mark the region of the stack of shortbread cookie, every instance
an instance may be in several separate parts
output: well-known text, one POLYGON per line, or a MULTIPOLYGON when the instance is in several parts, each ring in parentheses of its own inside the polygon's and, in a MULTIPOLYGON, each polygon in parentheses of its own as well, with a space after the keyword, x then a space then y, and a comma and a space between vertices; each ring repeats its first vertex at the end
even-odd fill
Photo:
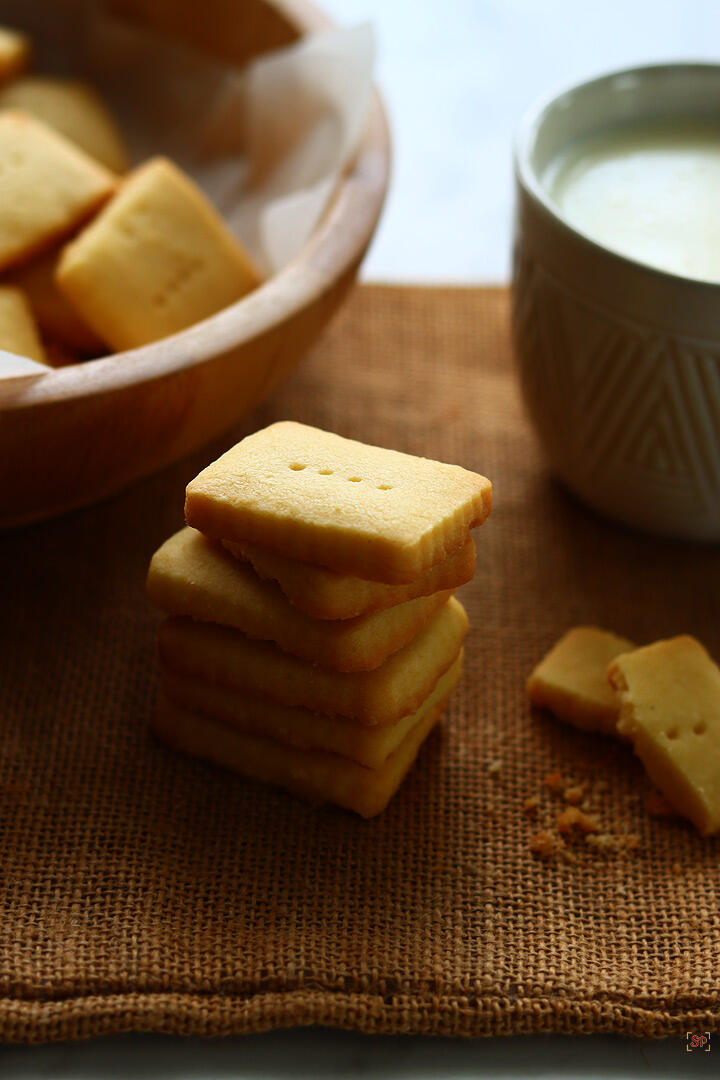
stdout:
POLYGON ((461 468, 363 444, 296 423, 284 421, 249 436, 198 475, 187 487, 186 528, 169 539, 153 557, 148 577, 149 599, 167 615, 158 632, 163 684, 153 729, 172 746, 312 799, 333 802, 369 818, 386 807, 441 713, 460 675, 468 617, 451 592, 473 576, 476 552, 469 531, 486 520, 491 504, 491 482, 461 468))

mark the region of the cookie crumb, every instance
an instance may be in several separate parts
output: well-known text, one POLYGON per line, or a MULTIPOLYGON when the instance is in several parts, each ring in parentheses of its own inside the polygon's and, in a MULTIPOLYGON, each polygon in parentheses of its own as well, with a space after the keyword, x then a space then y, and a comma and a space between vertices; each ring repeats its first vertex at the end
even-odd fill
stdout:
POLYGON ((630 852, 635 850, 641 845, 640 837, 634 834, 624 834, 597 833, 585 836, 585 842, 591 847, 606 853, 630 852))
POLYGON ((546 830, 542 830, 530 837, 529 844, 531 852, 537 856, 546 858, 555 854, 556 848, 556 844, 555 840, 550 832, 546 830))
POLYGON ((600 827, 595 817, 585 813, 576 806, 567 806, 562 812, 557 815, 556 823, 558 830, 561 834, 570 834, 576 829, 582 834, 596 833, 600 833, 600 827))
POLYGON ((574 805, 580 804, 583 799, 585 791, 585 783, 578 783, 565 788, 563 792, 563 798, 565 802, 574 805))
POLYGON ((598 833, 587 835, 586 841, 590 846, 600 850, 607 851, 617 850, 617 838, 608 833, 598 833))
POLYGON ((619 883, 616 887, 616 891, 619 895, 626 896, 627 894, 627 890, 625 886, 619 883))
POLYGON ((554 794, 561 794, 564 789, 565 784, 561 775, 557 770, 547 775, 544 780, 545 786, 554 794))
POLYGON ((502 767, 502 763, 498 758, 489 764, 487 768, 488 774, 492 776, 497 776, 501 771, 502 767))
POLYGON ((538 810, 540 805, 540 800, 538 796, 530 796, 525 799, 523 806, 524 813, 529 817, 533 818, 537 817, 538 810))

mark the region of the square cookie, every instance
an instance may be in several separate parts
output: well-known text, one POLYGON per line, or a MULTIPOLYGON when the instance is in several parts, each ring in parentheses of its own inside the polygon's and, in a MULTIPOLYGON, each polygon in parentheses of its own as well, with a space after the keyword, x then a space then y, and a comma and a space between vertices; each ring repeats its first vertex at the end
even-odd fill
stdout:
POLYGON ((8 352, 27 357, 39 363, 47 363, 47 358, 30 305, 25 295, 20 289, 5 285, 0 288, 0 349, 8 352))
POLYGON ((333 716, 344 717, 370 725, 393 723, 419 708, 439 679, 455 660, 466 636, 468 624, 464 608, 452 597, 425 628, 409 643, 373 671, 345 673, 319 667, 283 652, 274 645, 252 641, 239 631, 186 618, 167 618, 161 624, 159 630, 159 649, 162 663, 173 670, 253 696, 333 716))
POLYGON ((364 444, 302 424, 279 422, 246 438, 205 469, 186 487, 186 522, 208 535, 223 540, 255 543, 291 559, 306 562, 339 572, 389 584, 407 584, 465 545, 469 530, 485 521, 491 509, 491 484, 486 478, 462 468, 364 444))
POLYGON ((440 678, 433 689, 417 710, 394 723, 372 727, 352 720, 328 716, 301 708, 286 706, 244 694, 163 668, 161 675, 161 689, 169 701, 185 710, 202 714, 240 730, 252 732, 288 745, 308 750, 322 750, 341 755, 369 768, 380 768, 413 728, 423 719, 428 710, 447 700, 460 677, 462 662, 462 651, 450 667, 440 678))
POLYGON ((122 137, 111 115, 96 91, 86 83, 74 79, 32 75, 15 80, 0 90, 0 109, 14 109, 29 113, 61 134, 95 160, 114 172, 123 172, 127 167, 128 156, 122 137))
POLYGON ((0 115, 0 270, 29 258, 70 233, 112 195, 117 184, 114 175, 52 129, 27 114, 6 110, 0 115))
POLYGON ((564 635, 536 667, 527 682, 527 692, 532 705, 552 711, 557 717, 585 730, 617 735, 618 700, 607 679, 608 664, 621 654, 632 651, 635 646, 628 640, 597 627, 574 627, 564 635))
POLYGON ((449 590, 418 598, 385 610, 338 622, 313 619, 292 606, 275 582, 262 581, 248 564, 239 562, 229 553, 193 529, 186 527, 166 541, 152 558, 147 580, 147 592, 152 603, 169 615, 188 615, 195 619, 236 628, 251 638, 275 642, 281 649, 315 664, 345 672, 373 670, 412 639, 426 625, 449 598, 449 590))
POLYGON ((367 818, 377 815, 384 809, 399 787, 413 763, 423 742, 438 721, 445 707, 445 701, 437 702, 412 729, 379 769, 370 769, 337 754, 288 746, 266 737, 240 730, 177 706, 161 695, 152 725, 156 734, 171 747, 234 771, 247 778, 283 788, 291 793, 312 801, 333 803, 367 818))
POLYGON ((6 274, 7 279, 26 293, 38 324, 44 335, 67 348, 88 354, 98 354, 106 350, 105 345, 80 317, 58 288, 55 281, 55 272, 61 253, 56 249, 13 268, 6 274))
POLYGON ((99 217, 65 248, 56 273, 57 283, 84 320, 115 350, 131 349, 174 334, 236 302, 261 282, 257 270, 207 198, 188 176, 167 159, 154 158, 128 175, 118 194, 99 217))
POLYGON ((410 583, 403 585, 389 585, 335 572, 286 558, 257 545, 224 541, 224 545, 236 558, 249 562, 260 577, 277 582, 289 602, 314 619, 344 620, 388 608, 422 596, 427 596, 442 590, 454 589, 471 580, 474 574, 476 561, 475 544, 470 536, 459 550, 431 568, 410 583))
POLYGON ((720 670, 700 643, 690 636, 680 636, 669 640, 660 641, 618 658, 608 669, 608 678, 618 693, 620 702, 619 732, 629 737, 649 776, 671 805, 692 822, 704 836, 720 832, 720 670))

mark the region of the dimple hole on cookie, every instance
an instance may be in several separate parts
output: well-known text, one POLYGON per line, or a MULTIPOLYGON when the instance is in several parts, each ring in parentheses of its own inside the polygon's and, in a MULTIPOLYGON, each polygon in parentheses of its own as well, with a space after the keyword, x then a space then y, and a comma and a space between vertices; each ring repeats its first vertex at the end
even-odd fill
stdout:
POLYGON ((707 724, 703 721, 699 721, 694 724, 693 729, 693 733, 697 735, 701 735, 705 734, 707 730, 707 724))
POLYGON ((676 740, 679 736, 679 732, 677 728, 673 727, 666 732, 666 737, 670 740, 676 740))
POLYGON ((377 484, 377 489, 383 491, 387 491, 392 490, 392 485, 384 484, 379 484, 378 486, 377 484))
POLYGON ((302 471, 307 467, 306 464, 297 462, 291 462, 288 467, 293 471, 302 471))
POLYGON ((318 474, 324 476, 328 476, 333 475, 334 470, 326 468, 322 469, 318 469, 318 474))
POLYGON ((362 478, 358 476, 352 476, 347 478, 349 482, 357 483, 362 481, 362 478))

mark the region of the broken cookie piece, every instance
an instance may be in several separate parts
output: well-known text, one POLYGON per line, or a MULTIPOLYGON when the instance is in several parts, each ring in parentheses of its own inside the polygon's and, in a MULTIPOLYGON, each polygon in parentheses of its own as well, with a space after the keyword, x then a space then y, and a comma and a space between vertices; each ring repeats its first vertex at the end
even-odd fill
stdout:
POLYGON ((557 717, 583 730, 616 735, 618 706, 615 694, 607 679, 608 664, 621 654, 631 652, 635 647, 630 641, 597 627, 584 626, 574 628, 567 632, 536 667, 527 683, 528 697, 533 705, 549 710, 557 717))
POLYGON ((650 778, 670 804, 691 821, 704 836, 720 832, 720 670, 700 643, 690 636, 680 636, 669 640, 660 641, 617 658, 609 667, 608 679, 618 693, 620 703, 619 732, 630 739, 650 778))

